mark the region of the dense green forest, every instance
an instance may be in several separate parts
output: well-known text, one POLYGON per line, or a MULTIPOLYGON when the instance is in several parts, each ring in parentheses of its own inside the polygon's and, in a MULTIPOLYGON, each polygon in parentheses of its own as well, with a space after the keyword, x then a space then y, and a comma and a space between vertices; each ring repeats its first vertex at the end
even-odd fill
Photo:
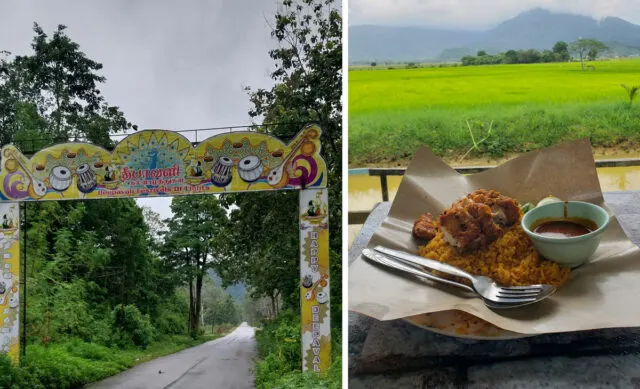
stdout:
MULTIPOLYGON (((332 317, 334 363, 328 376, 301 375, 299 297, 298 196, 296 192, 251 193, 234 195, 181 197, 172 199, 173 218, 163 221, 153 210, 140 208, 133 199, 32 203, 26 205, 27 265, 26 279, 27 319, 27 353, 19 368, 0 355, 0 388, 71 388, 112 375, 135 364, 223 335, 243 320, 259 327, 257 337, 260 359, 256 368, 256 383, 259 388, 286 387, 336 387, 340 386, 341 266, 341 65, 342 57, 340 8, 335 1, 303 0, 299 2, 284 0, 275 16, 272 36, 280 45, 269 54, 274 61, 273 88, 246 90, 253 107, 250 114, 257 122, 292 123, 258 129, 288 140, 299 131, 303 122, 316 122, 323 128, 323 155, 328 164, 330 192, 332 317), (238 282, 246 284, 248 294, 238 302, 223 289, 238 282), (212 271, 220 277, 222 286, 212 281, 212 271)), ((108 148, 114 146, 110 135, 137 128, 118 107, 107 102, 100 92, 102 64, 87 57, 61 24, 51 35, 35 23, 31 54, 18 57, 2 51, 0 62, 0 144, 15 143, 25 154, 59 142, 81 138, 108 148)))

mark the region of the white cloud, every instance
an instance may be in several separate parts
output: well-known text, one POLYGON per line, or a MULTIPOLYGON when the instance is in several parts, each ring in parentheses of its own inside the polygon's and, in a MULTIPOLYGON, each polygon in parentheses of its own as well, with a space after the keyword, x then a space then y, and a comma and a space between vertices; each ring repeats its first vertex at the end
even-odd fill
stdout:
POLYGON ((640 0, 486 0, 482 1, 474 0, 349 0, 349 24, 415 25, 462 29, 486 29, 529 9, 540 7, 553 11, 568 12, 591 16, 597 19, 608 16, 620 17, 633 23, 640 24, 640 0))

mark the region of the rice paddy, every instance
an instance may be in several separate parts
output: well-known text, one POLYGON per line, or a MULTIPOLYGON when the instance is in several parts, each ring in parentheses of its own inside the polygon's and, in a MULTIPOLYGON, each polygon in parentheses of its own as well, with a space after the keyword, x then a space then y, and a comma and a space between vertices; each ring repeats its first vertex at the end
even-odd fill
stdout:
MULTIPOLYGON (((594 69, 582 71, 579 62, 563 63, 459 67, 427 67, 415 69, 381 69, 353 70, 349 72, 349 160, 351 166, 401 163, 406 161, 419 145, 427 145, 436 153, 443 156, 463 156, 473 144, 470 128, 475 142, 487 138, 469 156, 501 157, 506 153, 518 153, 552 145, 565 140, 589 138, 594 146, 607 147, 623 146, 632 148, 640 142, 640 106, 630 106, 628 96, 621 84, 640 85, 640 58, 590 62, 594 69)), ((640 97, 634 103, 640 105, 640 97)))

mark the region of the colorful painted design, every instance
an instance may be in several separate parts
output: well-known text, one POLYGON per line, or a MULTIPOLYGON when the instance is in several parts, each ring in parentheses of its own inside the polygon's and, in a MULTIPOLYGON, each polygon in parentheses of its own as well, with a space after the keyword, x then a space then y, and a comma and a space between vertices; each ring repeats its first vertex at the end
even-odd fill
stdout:
POLYGON ((127 136, 110 152, 93 144, 79 143, 60 144, 44 149, 27 159, 14 147, 9 145, 2 148, 0 170, 0 200, 23 201, 112 198, 185 195, 190 194, 316 188, 325 188, 327 182, 326 165, 319 153, 321 149, 319 126, 307 126, 287 145, 274 137, 254 132, 235 132, 214 136, 193 147, 187 138, 177 133, 163 130, 146 130, 127 136))
POLYGON ((326 371, 331 363, 330 310, 329 295, 330 291, 329 268, 328 195, 326 189, 308 189, 300 192, 300 209, 302 213, 300 219, 301 266, 300 271, 301 279, 300 283, 301 293, 303 371, 308 370, 318 372, 326 371))
POLYGON ((19 356, 19 274, 20 270, 19 251, 19 209, 17 203, 0 203, 0 353, 7 353, 17 363, 19 356))
POLYGON ((288 145, 268 135, 251 132, 237 132, 214 136, 193 147, 188 139, 177 133, 161 130, 147 130, 127 136, 110 152, 98 146, 84 143, 70 143, 53 146, 40 151, 28 159, 10 144, 0 149, 0 219, 0 228, 0 246, 0 304, 1 314, 0 352, 6 351, 17 361, 19 350, 19 317, 18 305, 19 253, 18 208, 14 201, 47 201, 168 196, 211 193, 276 190, 300 190, 300 214, 303 370, 322 372, 330 366, 331 344, 329 290, 329 258, 327 180, 326 164, 321 156, 320 129, 316 126, 307 126, 288 145))

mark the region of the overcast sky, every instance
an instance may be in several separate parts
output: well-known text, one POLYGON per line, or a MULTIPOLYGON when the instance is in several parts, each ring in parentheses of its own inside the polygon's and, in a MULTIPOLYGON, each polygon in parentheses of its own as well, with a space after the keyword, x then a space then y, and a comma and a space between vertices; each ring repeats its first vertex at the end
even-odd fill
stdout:
MULTIPOLYGON (((191 0, 187 1, 127 0, 90 1, 82 0, 0 0, 0 50, 7 50, 17 54, 28 54, 33 36, 33 22, 38 22, 50 36, 59 23, 68 26, 67 33, 89 57, 105 65, 102 73, 107 79, 106 84, 100 88, 109 103, 120 107, 130 121, 138 125, 140 129, 157 128, 174 130, 242 125, 250 124, 248 98, 242 87, 267 87, 272 84, 269 75, 273 63, 267 51, 274 46, 267 21, 271 22, 277 5, 276 0, 191 0)), ((164 217, 170 217, 170 199, 152 199, 139 201, 151 206, 164 217)))
POLYGON ((533 8, 540 7, 554 11, 571 12, 591 16, 597 19, 608 16, 616 16, 636 24, 640 24, 640 0, 349 0, 349 25, 364 24, 407 25, 462 29, 488 29, 503 21, 533 8))

